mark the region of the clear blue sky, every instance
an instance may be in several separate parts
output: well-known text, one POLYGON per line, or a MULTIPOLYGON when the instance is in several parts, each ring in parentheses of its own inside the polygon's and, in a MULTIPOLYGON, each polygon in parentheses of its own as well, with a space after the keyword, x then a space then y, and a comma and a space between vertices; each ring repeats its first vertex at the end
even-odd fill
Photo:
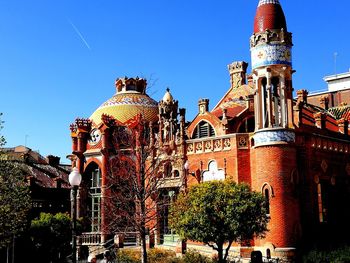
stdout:
MULTIPOLYGON (((198 98, 209 98, 212 108, 229 88, 229 76, 226 64, 240 60, 250 62, 249 41, 253 28, 253 21, 258 0, 123 0, 61 0, 57 1, 41 0, 0 0, 0 77, 1 97, 0 112, 4 113, 5 128, 2 132, 8 142, 8 147, 24 144, 44 155, 52 154, 60 156, 64 162, 71 149, 69 126, 77 117, 89 117, 97 107, 114 94, 114 79, 124 76, 138 76, 150 79, 151 85, 149 92, 155 100, 160 100, 168 86, 181 106, 187 108, 187 119, 191 121, 197 112, 198 98)), ((294 82, 294 89, 323 90, 327 88, 322 79, 325 75, 334 74, 334 53, 337 52, 337 73, 348 71, 350 66, 350 51, 349 20, 350 0, 327 1, 281 0, 288 24, 288 30, 293 33, 294 46, 293 50, 294 82)))

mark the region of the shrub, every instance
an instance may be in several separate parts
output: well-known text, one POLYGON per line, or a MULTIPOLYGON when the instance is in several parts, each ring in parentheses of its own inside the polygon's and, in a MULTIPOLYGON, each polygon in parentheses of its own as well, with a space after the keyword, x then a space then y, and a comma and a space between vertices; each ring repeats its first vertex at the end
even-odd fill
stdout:
POLYGON ((347 247, 340 248, 333 250, 321 250, 315 249, 311 251, 303 257, 303 262, 310 263, 317 263, 326 262, 339 263, 350 262, 350 248, 349 246, 347 247))
POLYGON ((148 251, 148 259, 149 263, 167 263, 177 262, 179 261, 174 261, 172 260, 176 260, 176 254, 174 251, 170 250, 161 249, 157 248, 153 248, 148 251))
POLYGON ((182 257, 183 263, 212 263, 213 261, 207 257, 197 252, 192 250, 188 250, 184 256, 183 255, 183 259, 182 257))
MULTIPOLYGON (((176 253, 174 251, 157 248, 153 248, 148 251, 148 262, 151 263, 213 263, 216 261, 213 261, 207 257, 197 252, 192 250, 188 250, 186 254, 181 258, 176 257, 176 253)), ((117 262, 128 263, 141 263, 140 254, 140 249, 120 249, 117 254, 117 262)))
POLYGON ((117 254, 117 262, 130 263, 139 263, 141 262, 140 257, 140 252, 139 250, 131 249, 121 249, 123 250, 119 250, 117 254))

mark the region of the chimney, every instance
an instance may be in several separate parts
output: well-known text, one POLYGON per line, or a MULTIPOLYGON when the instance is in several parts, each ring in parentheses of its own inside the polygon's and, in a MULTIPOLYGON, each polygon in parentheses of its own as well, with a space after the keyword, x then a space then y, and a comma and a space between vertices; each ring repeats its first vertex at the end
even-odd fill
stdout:
POLYGON ((227 110, 228 109, 224 108, 222 110, 222 121, 221 119, 222 124, 226 127, 224 128, 227 129, 226 126, 228 124, 227 115, 227 110))
POLYGON ((33 176, 27 176, 26 178, 28 186, 31 187, 35 184, 36 178, 33 176))
POLYGON ((55 156, 51 155, 49 155, 46 157, 47 163, 51 166, 58 166, 60 162, 60 157, 55 156))
POLYGON ((327 126, 325 125, 326 123, 326 114, 323 112, 317 112, 319 113, 315 113, 314 116, 315 120, 315 124, 317 128, 323 129, 327 126))
POLYGON ((246 70, 248 65, 249 64, 243 61, 237 61, 239 62, 234 62, 228 65, 228 68, 230 76, 231 88, 237 88, 245 84, 246 84, 246 70))
POLYGON ((339 128, 339 132, 345 135, 348 135, 348 124, 349 124, 348 120, 347 120, 343 118, 342 118, 338 120, 337 123, 339 128))
POLYGON ((307 101, 308 91, 303 89, 302 90, 298 90, 297 93, 297 103, 300 104, 300 103, 307 104, 307 101))
POLYGON ((203 114, 209 111, 209 99, 200 99, 198 103, 199 109, 199 114, 203 114))
POLYGON ((56 188, 61 188, 62 184, 62 179, 58 177, 57 176, 54 180, 56 185, 55 184, 56 188))
POLYGON ((329 97, 327 96, 322 96, 320 99, 320 103, 322 108, 326 110, 330 109, 329 108, 329 97))

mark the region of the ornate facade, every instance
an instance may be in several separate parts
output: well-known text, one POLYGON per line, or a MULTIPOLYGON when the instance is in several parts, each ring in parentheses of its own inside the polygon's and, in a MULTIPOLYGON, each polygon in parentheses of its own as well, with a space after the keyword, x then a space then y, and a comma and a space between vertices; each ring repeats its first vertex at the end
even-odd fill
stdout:
MULTIPOLYGON (((168 89, 159 104, 145 94, 146 80, 137 78, 121 78, 116 81, 116 94, 95 111, 89 119, 79 119, 71 126, 74 158, 73 165, 78 167, 83 175, 83 183, 80 188, 79 215, 88 219, 90 229, 82 237, 82 244, 89 245, 105 244, 110 234, 106 229, 110 219, 104 205, 108 196, 108 179, 114 166, 112 161, 123 157, 120 137, 115 134, 119 127, 135 128, 140 116, 147 125, 148 137, 147 148, 152 149, 149 160, 158 160, 159 166, 156 171, 161 179, 157 187, 159 194, 169 200, 180 191, 194 184, 210 180, 221 180, 229 177, 238 182, 248 183, 253 190, 261 192, 266 198, 270 218, 269 231, 264 239, 253 240, 250 247, 235 245, 231 251, 242 255, 253 250, 260 250, 263 255, 293 260, 298 249, 325 240, 329 242, 344 241, 350 233, 349 225, 350 213, 347 207, 350 200, 350 141, 348 131, 349 115, 339 113, 339 109, 314 105, 309 102, 307 90, 297 91, 297 97, 293 99, 292 34, 288 31, 284 13, 278 0, 259 0, 254 23, 254 32, 250 40, 252 72, 247 76, 247 62, 234 62, 228 66, 231 87, 213 109, 209 111, 209 99, 200 99, 198 103, 198 114, 189 124, 185 126, 185 110, 180 108, 168 89)), ((150 241, 158 245, 179 246, 177 240, 167 225, 167 208, 163 206, 149 231, 150 241)), ((112 176, 118 176, 118 168, 112 176)), ((188 241, 188 246, 195 245, 188 241)))

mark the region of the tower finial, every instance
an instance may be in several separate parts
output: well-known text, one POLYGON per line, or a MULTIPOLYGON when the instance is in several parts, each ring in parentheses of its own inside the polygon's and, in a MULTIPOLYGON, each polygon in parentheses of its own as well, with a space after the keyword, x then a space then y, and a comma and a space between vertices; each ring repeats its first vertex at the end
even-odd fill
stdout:
POLYGON ((280 5, 279 0, 259 0, 259 2, 258 6, 260 6, 266 4, 275 4, 280 5))

